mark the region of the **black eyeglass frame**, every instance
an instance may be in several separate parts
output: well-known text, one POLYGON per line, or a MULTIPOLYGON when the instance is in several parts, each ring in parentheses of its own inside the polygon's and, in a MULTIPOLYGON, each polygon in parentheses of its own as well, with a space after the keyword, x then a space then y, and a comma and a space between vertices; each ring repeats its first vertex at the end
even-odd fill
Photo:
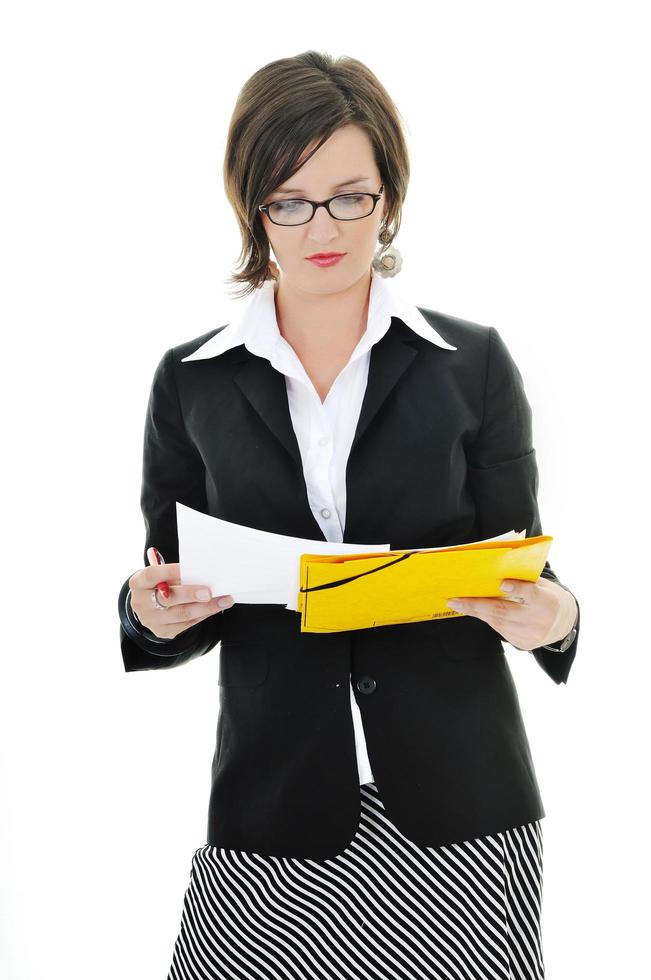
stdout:
POLYGON ((305 199, 284 199, 266 204, 259 205, 258 210, 266 214, 269 220, 277 226, 288 227, 297 227, 310 222, 313 218, 318 208, 323 206, 335 220, 346 221, 360 220, 371 215, 375 210, 378 202, 382 196, 384 184, 381 184, 380 189, 378 193, 363 192, 348 192, 336 195, 323 201, 318 202, 305 199), (337 198, 362 195, 373 197, 373 209, 366 215, 353 218, 340 218, 333 214, 330 209, 330 203, 337 198), (271 205, 277 203, 287 203, 292 202, 309 203, 312 207, 312 215, 306 221, 291 224, 275 221, 270 215, 268 210, 271 205))

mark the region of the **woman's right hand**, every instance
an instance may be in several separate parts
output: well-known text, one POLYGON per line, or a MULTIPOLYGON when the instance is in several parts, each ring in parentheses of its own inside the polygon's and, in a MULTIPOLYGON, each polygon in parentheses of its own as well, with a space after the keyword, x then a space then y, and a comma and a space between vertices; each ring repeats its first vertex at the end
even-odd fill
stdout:
POLYGON ((130 603, 140 623, 161 639, 172 639, 181 633, 218 612, 222 612, 234 604, 232 595, 212 597, 210 587, 195 585, 181 585, 180 580, 180 563, 174 563, 150 565, 133 573, 129 579, 129 587, 131 591, 130 603), (153 589, 163 580, 169 584, 169 598, 163 598, 159 590, 156 594, 157 600, 166 609, 157 609, 152 600, 153 589), (201 589, 205 594, 205 599, 201 595, 201 589))

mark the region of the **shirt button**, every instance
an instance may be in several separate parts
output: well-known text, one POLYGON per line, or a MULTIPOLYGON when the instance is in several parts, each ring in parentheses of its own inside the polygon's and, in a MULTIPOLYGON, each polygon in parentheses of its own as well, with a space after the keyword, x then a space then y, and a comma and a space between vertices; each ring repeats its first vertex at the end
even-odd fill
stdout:
POLYGON ((330 518, 331 514, 330 510, 326 508, 323 508, 320 512, 322 517, 326 518, 330 518))
POLYGON ((327 445, 328 441, 329 441, 327 436, 322 436, 318 441, 319 446, 323 446, 327 445))
POLYGON ((370 676, 366 675, 357 680, 357 688, 361 693, 370 694, 374 692, 377 686, 375 679, 370 676))

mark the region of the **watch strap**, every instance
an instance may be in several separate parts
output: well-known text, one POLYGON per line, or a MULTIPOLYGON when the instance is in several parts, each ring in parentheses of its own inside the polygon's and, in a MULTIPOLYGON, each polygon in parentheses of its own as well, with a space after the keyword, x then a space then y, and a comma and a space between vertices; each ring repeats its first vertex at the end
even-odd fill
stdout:
POLYGON ((543 645, 542 649, 550 650, 551 651, 561 653, 565 652, 571 645, 573 643, 577 633, 576 627, 579 617, 578 608, 573 627, 569 633, 561 640, 549 645, 543 645))

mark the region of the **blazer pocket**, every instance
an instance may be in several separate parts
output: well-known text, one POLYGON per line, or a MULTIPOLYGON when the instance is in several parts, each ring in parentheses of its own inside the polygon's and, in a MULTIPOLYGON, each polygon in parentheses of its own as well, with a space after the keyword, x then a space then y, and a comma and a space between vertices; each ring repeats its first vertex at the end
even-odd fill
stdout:
POLYGON ((439 636, 445 658, 452 660, 469 660, 504 655, 501 637, 496 630, 483 620, 475 616, 465 615, 440 622, 441 630, 439 636))
POLYGON ((239 640, 224 640, 221 643, 219 667, 218 685, 228 687, 254 687, 263 684, 267 678, 269 666, 269 653, 266 644, 239 640))

